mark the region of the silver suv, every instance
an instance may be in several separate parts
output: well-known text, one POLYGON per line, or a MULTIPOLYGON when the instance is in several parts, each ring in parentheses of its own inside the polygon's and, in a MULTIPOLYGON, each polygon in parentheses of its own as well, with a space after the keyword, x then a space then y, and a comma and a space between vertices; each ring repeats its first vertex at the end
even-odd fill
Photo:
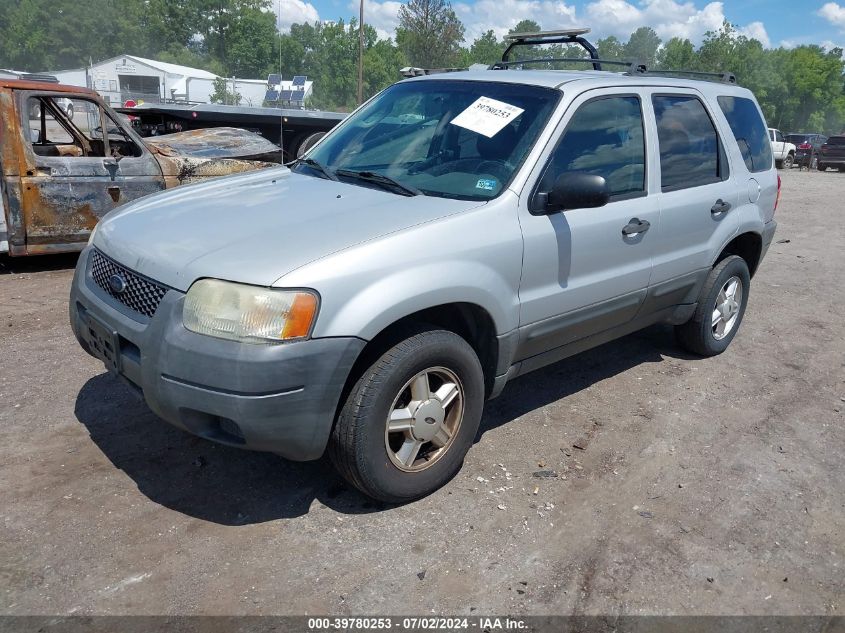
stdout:
POLYGON ((500 64, 494 69, 423 75, 393 85, 364 104, 290 167, 256 172, 158 194, 112 212, 102 220, 78 263, 70 299, 70 321, 81 346, 144 398, 154 413, 182 429, 223 444, 273 452, 293 460, 318 459, 326 450, 343 477, 366 494, 390 502, 408 501, 437 489, 457 472, 478 431, 485 400, 496 397, 510 379, 655 323, 675 324, 681 346, 704 357, 722 353, 737 333, 747 305, 751 279, 773 238, 779 187, 766 125, 752 93, 731 83, 671 78, 640 72, 508 70, 500 64))

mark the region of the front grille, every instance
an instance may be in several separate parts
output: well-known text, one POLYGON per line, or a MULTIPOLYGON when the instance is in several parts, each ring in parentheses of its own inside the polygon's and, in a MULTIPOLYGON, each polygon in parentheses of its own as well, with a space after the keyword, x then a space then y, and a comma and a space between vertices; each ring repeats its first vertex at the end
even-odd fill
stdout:
POLYGON ((168 288, 129 270, 110 259, 97 250, 94 250, 91 257, 91 275, 96 284, 103 290, 122 304, 134 311, 151 318, 155 313, 168 288), (115 292, 110 283, 110 279, 115 276, 119 276, 124 281, 124 288, 122 292, 115 292))

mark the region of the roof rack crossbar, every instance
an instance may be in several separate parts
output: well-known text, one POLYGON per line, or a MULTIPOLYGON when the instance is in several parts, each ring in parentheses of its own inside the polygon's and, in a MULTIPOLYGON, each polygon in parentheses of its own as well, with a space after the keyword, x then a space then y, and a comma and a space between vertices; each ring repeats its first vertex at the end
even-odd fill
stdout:
POLYGON ((415 67, 402 67, 399 72, 403 77, 415 77, 435 74, 465 71, 469 68, 431 68, 431 69, 415 67))
POLYGON ((637 61, 605 60, 590 58, 550 58, 542 58, 524 59, 496 62, 489 67, 490 70, 501 70, 506 69, 511 66, 534 63, 550 63, 554 62, 581 63, 591 63, 595 67, 598 63, 600 71, 602 64, 607 65, 622 66, 627 68, 627 73, 632 75, 639 74, 643 74, 647 72, 645 64, 637 61))
POLYGON ((507 35, 505 39, 510 42, 502 56, 502 62, 508 62, 511 51, 515 48, 521 46, 530 46, 546 44, 577 44, 586 50, 593 62, 594 70, 601 70, 601 63, 596 47, 582 36, 590 32, 589 28, 578 29, 551 31, 546 31, 534 33, 516 33, 507 35))
POLYGON ((724 83, 733 84, 737 84, 736 76, 730 72, 707 72, 683 70, 656 70, 646 69, 643 74, 650 75, 673 76, 689 76, 716 79, 724 83))

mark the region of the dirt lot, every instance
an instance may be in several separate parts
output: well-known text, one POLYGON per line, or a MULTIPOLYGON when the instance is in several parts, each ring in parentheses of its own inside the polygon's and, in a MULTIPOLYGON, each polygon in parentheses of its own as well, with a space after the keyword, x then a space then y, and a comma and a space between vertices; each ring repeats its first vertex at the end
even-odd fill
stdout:
POLYGON ((739 336, 725 355, 707 361, 688 357, 674 347, 671 328, 655 327, 520 379, 486 409, 481 432, 461 472, 444 490, 404 507, 380 507, 343 485, 327 463, 293 464, 271 455, 237 451, 192 437, 160 421, 76 345, 67 323, 66 302, 74 257, 0 263, 0 606, 6 614, 319 614, 480 614, 841 614, 845 608, 845 306, 844 174, 793 172, 785 175, 777 239, 753 284, 750 304, 739 336), (559 477, 536 477, 535 472, 551 470, 559 477))

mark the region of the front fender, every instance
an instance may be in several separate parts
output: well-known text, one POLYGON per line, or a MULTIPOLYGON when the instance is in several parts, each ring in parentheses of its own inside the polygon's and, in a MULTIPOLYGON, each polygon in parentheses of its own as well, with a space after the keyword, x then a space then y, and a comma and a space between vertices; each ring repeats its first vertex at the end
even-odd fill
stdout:
POLYGON ((314 337, 355 336, 369 340, 391 324, 417 311, 450 303, 472 303, 486 310, 492 318, 497 334, 505 334, 518 326, 519 312, 518 292, 522 261, 522 236, 516 215, 514 200, 506 194, 501 199, 473 209, 403 230, 325 257, 287 274, 276 282, 274 286, 314 288, 321 296, 321 305, 314 332, 314 337))
POLYGON ((393 323, 418 311, 450 303, 468 303, 477 305, 490 314, 497 334, 503 334, 517 328, 519 311, 515 288, 504 278, 489 267, 476 262, 451 260, 405 268, 375 280, 352 296, 332 314, 320 315, 327 317, 318 327, 318 332, 325 336, 338 336, 341 331, 356 331, 356 336, 369 340, 393 323))

